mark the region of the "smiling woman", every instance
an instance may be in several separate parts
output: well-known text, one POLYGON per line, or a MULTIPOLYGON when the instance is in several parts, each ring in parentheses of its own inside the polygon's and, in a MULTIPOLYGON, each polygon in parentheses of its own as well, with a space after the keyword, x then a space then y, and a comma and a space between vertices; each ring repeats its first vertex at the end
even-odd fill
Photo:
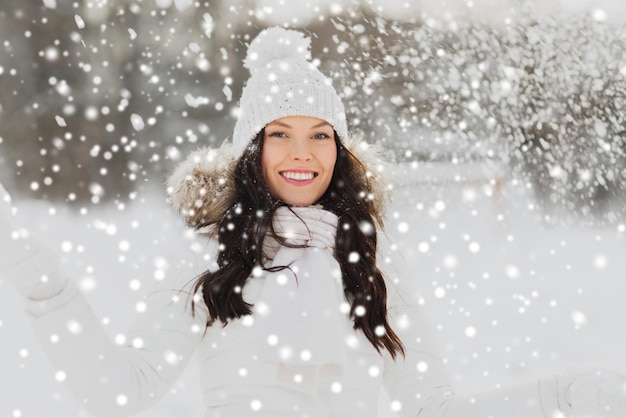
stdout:
POLYGON ((293 116, 278 119, 269 123, 264 130, 264 135, 262 153, 262 171, 270 191, 274 197, 294 206, 308 206, 316 203, 329 187, 337 157, 337 146, 333 127, 327 122, 317 118, 301 116, 293 116))
MULTIPOLYGON (((25 299, 34 329, 54 365, 75 397, 96 416, 126 417, 150 407, 169 390, 192 357, 198 358, 207 418, 305 418, 376 418, 378 396, 384 386, 395 412, 402 418, 481 418, 489 416, 523 418, 590 415, 617 418, 626 416, 622 376, 597 370, 568 373, 469 397, 456 396, 424 313, 406 290, 407 283, 425 278, 411 274, 384 274, 391 254, 379 246, 387 189, 368 158, 354 151, 372 148, 350 145, 344 107, 332 85, 310 61, 309 42, 301 33, 274 27, 261 33, 251 44, 245 64, 252 74, 242 93, 232 143, 194 153, 167 180, 172 205, 185 216, 188 226, 215 245, 197 261, 205 271, 192 279, 163 286, 148 297, 141 315, 125 335, 126 345, 117 345, 110 339, 79 288, 64 275, 58 255, 12 222, 10 206, 0 204, 0 272, 10 278, 25 299)), ((0 185, 0 200, 10 201, 0 185)))

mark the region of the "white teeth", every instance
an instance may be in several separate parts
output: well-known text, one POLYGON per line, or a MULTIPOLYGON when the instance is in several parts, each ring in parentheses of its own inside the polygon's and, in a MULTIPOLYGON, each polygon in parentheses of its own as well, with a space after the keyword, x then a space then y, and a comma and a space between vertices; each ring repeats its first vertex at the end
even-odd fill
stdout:
POLYGON ((312 179, 314 177, 314 173, 312 172, 283 172, 282 175, 287 178, 298 181, 304 181, 312 179))

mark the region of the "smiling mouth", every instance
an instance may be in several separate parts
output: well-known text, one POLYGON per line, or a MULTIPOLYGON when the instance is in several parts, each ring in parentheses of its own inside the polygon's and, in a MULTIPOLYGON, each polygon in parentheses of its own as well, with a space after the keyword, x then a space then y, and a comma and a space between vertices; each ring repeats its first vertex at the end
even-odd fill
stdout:
POLYGON ((318 175, 317 174, 316 172, 299 172, 289 171, 285 171, 280 173, 281 175, 282 176, 288 179, 296 181, 306 181, 311 180, 318 175))

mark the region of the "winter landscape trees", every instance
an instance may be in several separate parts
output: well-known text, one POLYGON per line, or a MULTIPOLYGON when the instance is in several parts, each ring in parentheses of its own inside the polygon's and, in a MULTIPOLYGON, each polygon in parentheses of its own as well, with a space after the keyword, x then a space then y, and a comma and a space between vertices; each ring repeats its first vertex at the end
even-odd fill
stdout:
MULTIPOLYGON (((624 180, 626 60, 624 56, 626 33, 622 25, 599 10, 550 15, 540 14, 525 2, 512 2, 510 17, 492 21, 447 15, 434 18, 423 11, 391 15, 371 2, 342 2, 338 3, 312 2, 308 21, 293 18, 280 23, 304 28, 315 35, 313 48, 325 58, 319 64, 333 74, 347 104, 352 128, 390 149, 398 160, 421 163, 494 159, 526 179, 547 210, 564 210, 582 220, 614 221, 624 216, 624 180)), ((246 75, 241 64, 243 44, 272 21, 270 2, 247 1, 194 3, 183 1, 22 2, 5 0, 0 15, 3 59, 0 63, 0 146, 5 180, 31 195, 81 207, 105 201, 126 201, 146 181, 157 182, 187 152, 203 144, 218 144, 229 136, 236 109, 235 101, 246 75)))

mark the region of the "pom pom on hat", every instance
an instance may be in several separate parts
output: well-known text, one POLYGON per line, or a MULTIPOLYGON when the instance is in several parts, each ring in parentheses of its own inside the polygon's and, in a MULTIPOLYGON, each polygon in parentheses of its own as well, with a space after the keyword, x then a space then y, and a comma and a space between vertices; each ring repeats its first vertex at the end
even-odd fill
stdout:
POLYGON ((310 40, 300 32, 276 27, 272 27, 261 32, 250 44, 244 64, 250 70, 251 76, 243 89, 239 105, 238 115, 233 134, 233 143, 236 157, 241 156, 248 145, 268 123, 281 118, 291 116, 305 116, 319 118, 332 125, 341 140, 345 140, 348 136, 346 117, 344 107, 330 80, 311 63, 310 40))
POLYGON ((292 30, 288 30, 278 27, 273 27, 263 31, 254 39, 250 45, 243 65, 252 72, 264 67, 272 61, 277 60, 292 60, 309 61, 311 58, 310 47, 311 41, 300 32, 292 30))

